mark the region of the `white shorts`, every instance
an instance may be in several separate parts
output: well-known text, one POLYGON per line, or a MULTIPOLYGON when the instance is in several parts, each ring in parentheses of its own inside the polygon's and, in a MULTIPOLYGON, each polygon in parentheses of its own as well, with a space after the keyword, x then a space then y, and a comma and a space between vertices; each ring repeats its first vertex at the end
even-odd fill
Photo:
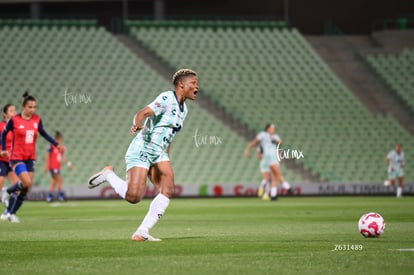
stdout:
POLYGON ((155 164, 162 161, 169 161, 168 154, 164 151, 159 149, 144 141, 140 139, 135 138, 130 144, 125 156, 126 166, 126 171, 130 170, 133 167, 140 167, 148 169, 155 164))
POLYGON ((390 166, 388 169, 388 179, 391 180, 395 180, 396 178, 403 177, 404 175, 403 168, 395 168, 392 170, 390 166))
POLYGON ((276 155, 263 155, 263 156, 260 162, 260 169, 262 173, 271 171, 270 170, 270 166, 274 164, 277 164, 275 165, 279 166, 279 160, 278 160, 276 155))

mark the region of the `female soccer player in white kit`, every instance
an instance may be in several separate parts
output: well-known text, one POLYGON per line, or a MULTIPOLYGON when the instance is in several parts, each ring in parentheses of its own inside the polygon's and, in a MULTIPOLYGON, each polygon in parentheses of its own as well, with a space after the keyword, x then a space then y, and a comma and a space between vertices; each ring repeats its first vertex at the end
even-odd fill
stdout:
POLYGON ((110 166, 105 167, 102 171, 89 178, 89 188, 94 188, 107 181, 122 198, 134 204, 142 200, 145 194, 147 175, 160 192, 153 200, 145 217, 140 225, 132 236, 133 241, 160 241, 160 239, 150 236, 149 231, 162 216, 168 206, 174 190, 174 177, 168 154, 170 144, 177 132, 181 130, 185 118, 187 114, 186 99, 195 100, 198 90, 198 81, 196 72, 189 69, 181 69, 174 74, 172 80, 174 87, 174 91, 167 91, 162 93, 151 103, 135 114, 130 132, 131 135, 140 131, 132 141, 125 155, 126 163, 126 182, 118 177, 110 166), (144 125, 140 123, 145 120, 144 125))
MULTIPOLYGON (((260 143, 263 153, 262 158, 260 164, 261 172, 264 173, 270 170, 272 177, 272 182, 270 192, 270 196, 273 201, 277 198, 277 181, 281 182, 283 188, 288 190, 291 188, 289 183, 285 181, 281 173, 279 165, 279 159, 277 149, 277 144, 282 142, 279 136, 275 134, 275 127, 272 123, 265 126, 265 130, 259 133, 248 145, 244 152, 244 156, 247 158, 249 154, 251 148, 255 147, 260 143)), ((265 177, 268 178, 269 176, 265 177)))
POLYGON ((394 186, 396 180, 398 179, 398 185, 396 193, 397 198, 402 196, 402 190, 404 173, 403 168, 405 165, 404 157, 404 153, 401 148, 401 144, 397 143, 394 150, 391 150, 388 154, 386 158, 386 162, 388 167, 388 181, 383 182, 387 186, 389 185, 394 186))

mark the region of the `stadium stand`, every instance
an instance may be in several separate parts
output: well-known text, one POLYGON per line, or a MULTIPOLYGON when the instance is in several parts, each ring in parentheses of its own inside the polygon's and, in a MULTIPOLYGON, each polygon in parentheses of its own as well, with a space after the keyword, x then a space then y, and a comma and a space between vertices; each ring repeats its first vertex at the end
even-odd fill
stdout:
MULTIPOLYGON (((0 22, 0 50, 3 54, 0 64, 0 83, 1 105, 12 102, 20 111, 21 95, 26 89, 37 98, 38 112, 41 116, 47 131, 52 135, 56 129, 63 133, 68 151, 67 157, 73 162, 75 168, 71 173, 68 169, 62 168, 64 184, 84 185, 90 175, 108 164, 113 165, 121 177, 125 168, 124 155, 131 139, 129 132, 131 120, 135 112, 155 98, 160 92, 171 88, 171 84, 139 59, 108 32, 93 22, 52 21, 16 22, 8 20, 0 22)), ((244 137, 238 136, 225 125, 193 102, 188 102, 189 113, 183 130, 172 145, 171 154, 177 184, 228 183, 237 183, 260 182, 259 161, 253 156, 247 160, 242 157, 246 142, 244 137)), ((43 172, 45 154, 48 145, 40 136, 37 145, 38 162, 35 182, 40 185, 49 185, 49 175, 43 172)), ((293 182, 302 182, 303 178, 282 167, 287 179, 293 182)), ((200 84, 202 88, 212 79, 202 70, 200 74, 200 84)), ((194 64, 181 63, 175 65, 187 67, 194 64)), ((162 26, 157 34, 161 36, 165 30, 162 26)))
MULTIPOLYGON (((133 21, 128 21, 130 33, 141 45, 147 47, 170 67, 192 67, 203 76, 203 89, 212 99, 251 129, 258 131, 268 122, 273 122, 288 148, 303 151, 304 157, 297 160, 307 169, 321 176, 323 180, 334 182, 379 182, 386 178, 385 156, 394 146, 396 142, 402 142, 408 161, 413 158, 413 153, 410 149, 414 144, 412 137, 393 117, 373 115, 334 74, 296 29, 283 28, 269 24, 257 26, 246 24, 239 26, 208 23, 191 24, 187 25, 176 23, 151 25, 133 21)), ((413 169, 406 169, 406 181, 414 180, 413 169)))
POLYGON ((414 95, 413 91, 414 87, 414 49, 404 49, 400 54, 373 54, 367 55, 366 60, 369 65, 374 69, 376 73, 382 77, 386 82, 407 105, 414 111, 414 95))

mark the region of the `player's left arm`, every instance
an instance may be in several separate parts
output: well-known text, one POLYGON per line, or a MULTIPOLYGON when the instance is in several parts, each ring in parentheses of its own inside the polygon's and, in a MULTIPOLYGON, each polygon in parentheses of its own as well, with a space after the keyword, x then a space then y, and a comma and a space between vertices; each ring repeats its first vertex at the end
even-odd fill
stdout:
POLYGON ((61 154, 62 159, 72 171, 73 167, 73 165, 71 161, 67 158, 65 154, 66 152, 66 147, 62 145, 61 154))
POLYGON ((38 131, 43 138, 44 138, 50 143, 58 147, 58 149, 61 149, 61 145, 53 138, 47 133, 43 126, 42 120, 40 120, 39 124, 38 131))

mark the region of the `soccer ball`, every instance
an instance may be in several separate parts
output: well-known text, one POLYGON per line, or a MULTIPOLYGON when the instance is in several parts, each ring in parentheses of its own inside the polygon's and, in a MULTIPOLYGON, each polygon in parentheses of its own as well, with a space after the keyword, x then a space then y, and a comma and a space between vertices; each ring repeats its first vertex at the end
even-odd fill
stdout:
POLYGON ((379 214, 374 212, 370 212, 363 215, 362 216, 359 220, 358 225, 359 232, 365 237, 379 237, 384 231, 385 227, 385 223, 383 217, 379 214))

